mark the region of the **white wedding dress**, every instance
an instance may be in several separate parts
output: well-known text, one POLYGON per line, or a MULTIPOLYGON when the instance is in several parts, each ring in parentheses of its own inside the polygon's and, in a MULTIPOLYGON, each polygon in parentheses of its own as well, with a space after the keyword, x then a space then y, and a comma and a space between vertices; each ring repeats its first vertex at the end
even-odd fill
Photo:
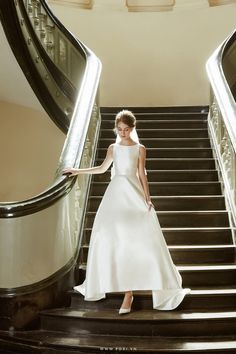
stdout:
POLYGON ((137 174, 137 169, 139 153, 139 144, 126 146, 115 143, 113 147, 113 166, 114 174, 107 188, 96 214, 92 230, 87 263, 86 278, 82 284, 74 287, 74 289, 84 295, 85 300, 95 301, 106 297, 106 293, 113 292, 123 292, 133 290, 152 290, 153 308, 160 310, 171 310, 177 307, 182 301, 184 297, 191 289, 182 289, 182 278, 173 262, 166 244, 156 213, 153 208, 149 211, 145 201, 142 187, 137 174))

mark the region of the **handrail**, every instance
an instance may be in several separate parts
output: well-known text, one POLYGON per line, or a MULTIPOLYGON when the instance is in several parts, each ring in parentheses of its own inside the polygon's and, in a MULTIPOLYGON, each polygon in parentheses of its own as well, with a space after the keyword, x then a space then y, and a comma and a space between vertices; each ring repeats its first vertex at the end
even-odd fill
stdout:
MULTIPOLYGON (((0 203, 0 218, 12 218, 21 216, 31 214, 48 207, 54 203, 64 195, 70 191, 74 184, 75 178, 70 179, 60 174, 65 166, 79 166, 81 161, 82 154, 85 144, 89 124, 97 93, 101 69, 101 64, 98 58, 84 45, 69 32, 65 28, 52 13, 44 0, 40 0, 41 3, 55 26, 59 26, 65 35, 78 47, 80 52, 84 54, 86 62, 83 78, 74 107, 70 125, 61 156, 53 185, 38 195, 32 198, 18 202, 0 203)), ((14 19, 14 23, 16 23, 17 17, 13 10, 15 6, 19 6, 22 10, 23 3, 20 1, 9 0, 6 2, 10 5, 11 15, 14 19)), ((7 13, 7 6, 4 0, 4 10, 0 9, 3 24, 6 22, 6 14, 9 18, 9 10, 7 13)), ((15 54, 18 60, 19 57, 15 49, 15 54)), ((30 82, 34 89, 36 84, 30 82)), ((8 31, 7 35, 9 39, 11 36, 8 31)), ((10 44, 14 41, 11 37, 10 44)), ((38 94, 38 88, 36 88, 36 94, 38 94)), ((55 110, 49 113, 55 114, 55 110)), ((3 5, 3 1, 1 0, 0 5, 3 5)), ((41 43, 37 45, 41 48, 41 43)), ((44 99, 40 96, 41 101, 44 99)), ((36 35, 33 39, 36 40, 36 35)), ((26 77, 30 80, 32 78, 26 77)))
POLYGON ((209 131, 219 171, 223 184, 223 191, 226 197, 226 203, 228 207, 231 225, 234 233, 236 225, 236 103, 225 73, 224 60, 232 45, 235 45, 236 39, 236 29, 226 39, 215 51, 209 59, 206 66, 211 88, 210 107, 208 119, 209 127, 209 131))
POLYGON ((226 125, 228 131, 233 145, 236 152, 236 103, 233 96, 226 79, 224 73, 223 69, 222 64, 223 59, 227 52, 227 50, 230 46, 236 39, 236 30, 231 33, 225 41, 217 48, 213 54, 209 59, 207 63, 207 71, 210 82, 215 96, 226 125))

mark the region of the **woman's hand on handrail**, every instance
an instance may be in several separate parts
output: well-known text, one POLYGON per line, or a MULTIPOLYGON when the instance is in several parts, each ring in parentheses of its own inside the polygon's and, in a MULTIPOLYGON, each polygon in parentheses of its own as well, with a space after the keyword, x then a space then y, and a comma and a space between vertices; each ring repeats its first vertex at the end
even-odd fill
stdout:
POLYGON ((65 168, 62 172, 63 175, 67 175, 69 177, 75 176, 79 174, 79 169, 71 168, 65 168))

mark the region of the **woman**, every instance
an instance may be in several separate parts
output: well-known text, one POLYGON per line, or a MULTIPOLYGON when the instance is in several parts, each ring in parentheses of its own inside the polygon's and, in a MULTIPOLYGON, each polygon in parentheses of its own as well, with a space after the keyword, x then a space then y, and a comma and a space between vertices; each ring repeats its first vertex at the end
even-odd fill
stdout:
POLYGON ((105 173, 113 161, 112 178, 106 190, 96 214, 91 234, 85 281, 80 285, 73 288, 83 294, 86 300, 94 301, 105 298, 107 292, 124 292, 125 294, 119 313, 123 314, 131 312, 134 290, 152 290, 153 308, 161 310, 172 310, 178 306, 190 289, 182 289, 182 279, 172 260, 158 221, 150 196, 145 167, 146 153, 145 147, 139 143, 135 127, 136 119, 132 112, 124 110, 116 114, 115 125, 117 136, 116 142, 109 146, 103 163, 99 166, 82 169, 67 168, 63 172, 73 176, 85 173, 94 174, 105 173))

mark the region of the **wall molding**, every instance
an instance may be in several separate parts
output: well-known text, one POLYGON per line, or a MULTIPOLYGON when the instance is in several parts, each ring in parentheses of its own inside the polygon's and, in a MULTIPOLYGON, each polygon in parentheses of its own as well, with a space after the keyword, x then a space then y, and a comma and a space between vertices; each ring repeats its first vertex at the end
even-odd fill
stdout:
POLYGON ((126 5, 128 9, 128 11, 133 12, 153 12, 158 11, 156 12, 163 11, 172 11, 174 7, 175 3, 175 0, 126 0, 126 5))
MULTIPOLYGON (((125 5, 129 12, 158 12, 171 11, 175 9, 195 7, 206 7, 210 6, 211 7, 224 5, 231 4, 235 4, 236 0, 125 0, 122 6, 124 9, 125 5)), ((92 9, 95 1, 98 3, 102 0, 48 0, 48 3, 53 5, 54 4, 67 6, 78 7, 84 9, 92 9)))
POLYGON ((48 3, 51 4, 67 5, 70 6, 79 7, 85 9, 92 9, 94 2, 94 0, 48 0, 48 3))
POLYGON ((235 4, 236 2, 235 0, 208 0, 209 5, 210 7, 224 5, 231 4, 235 4))

